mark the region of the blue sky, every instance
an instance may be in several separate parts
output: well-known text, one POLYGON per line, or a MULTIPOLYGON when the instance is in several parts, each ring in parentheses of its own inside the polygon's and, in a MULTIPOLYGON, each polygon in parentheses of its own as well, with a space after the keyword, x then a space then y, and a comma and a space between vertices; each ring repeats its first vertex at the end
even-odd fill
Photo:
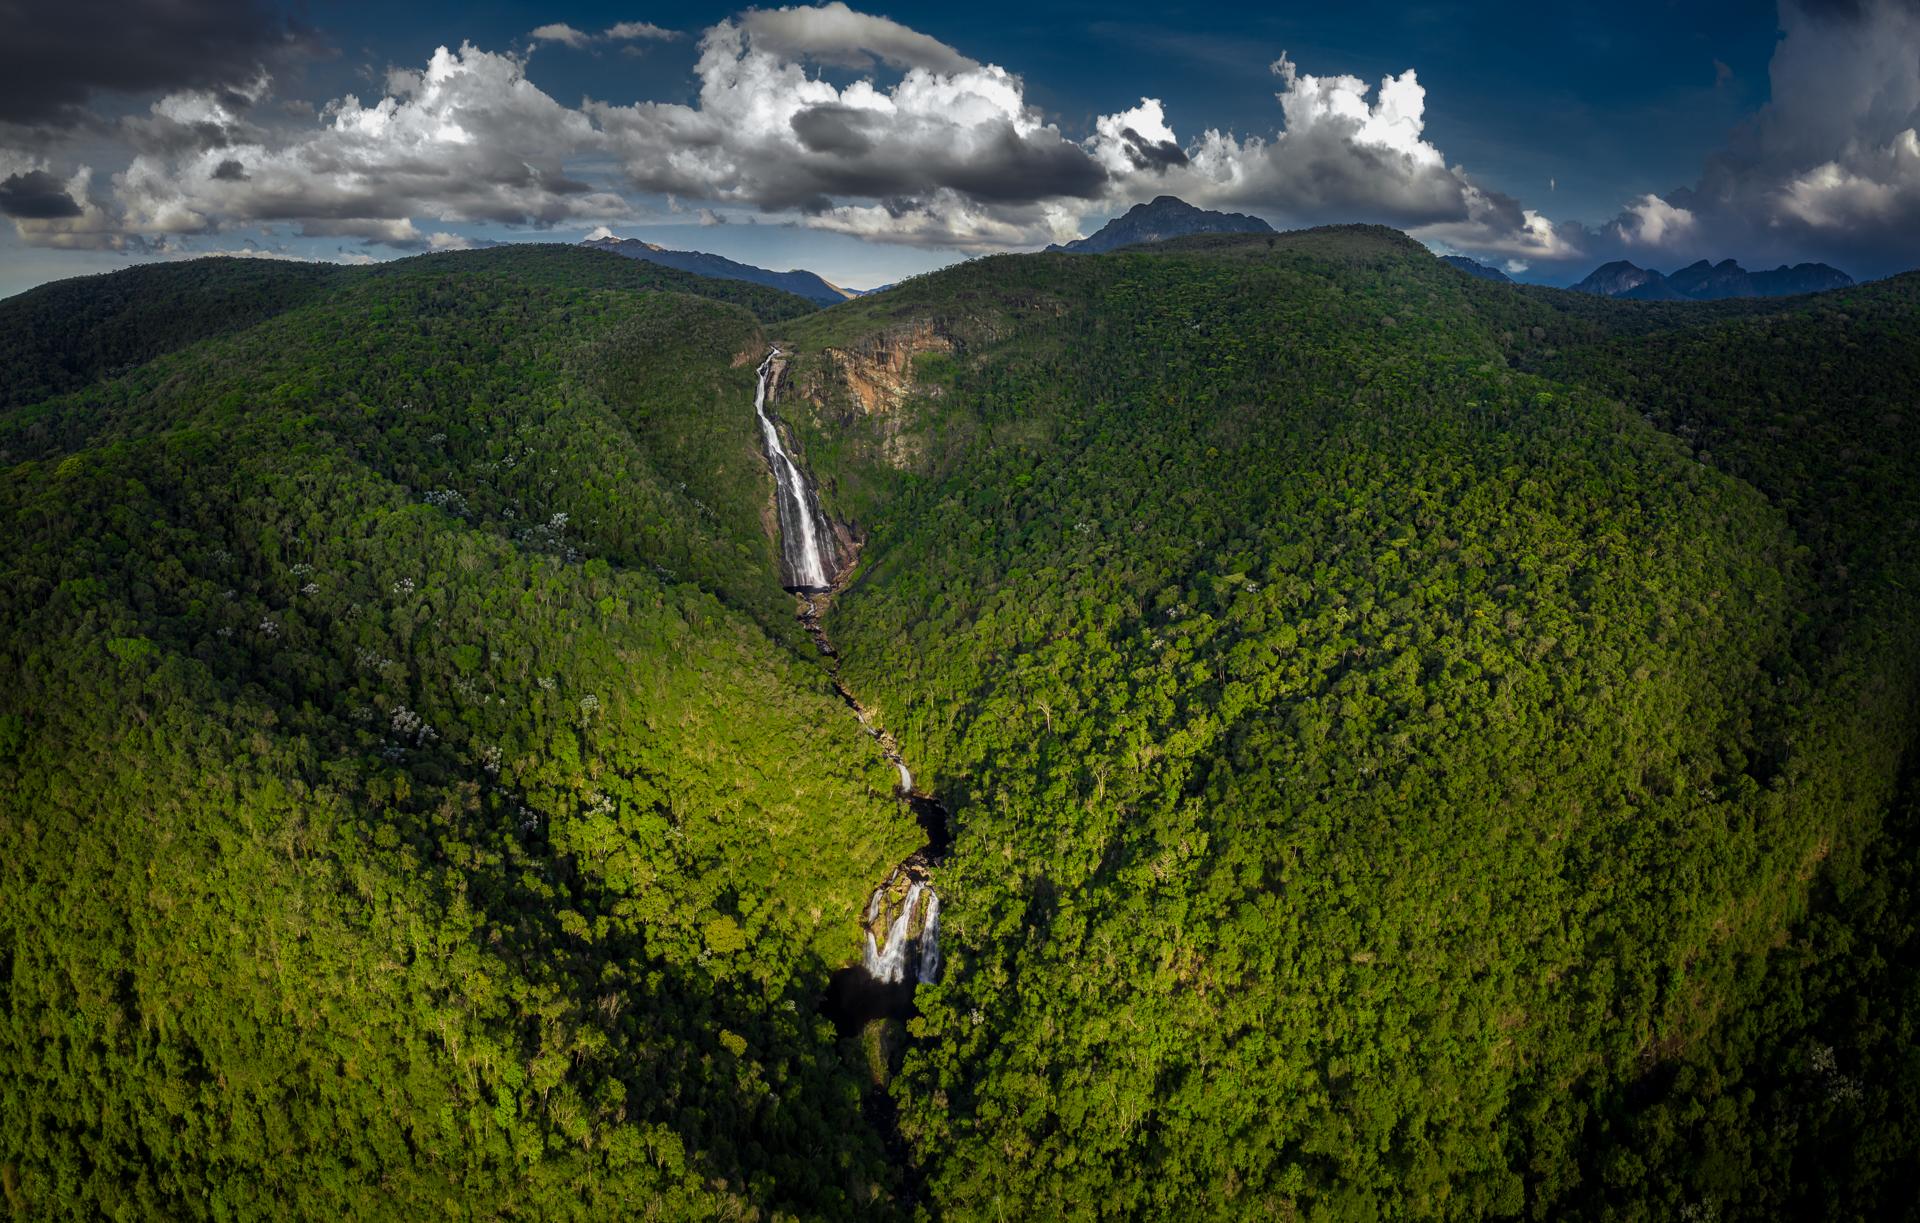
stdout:
POLYGON ((712 5, 318 4, 288 10, 248 0, 68 0, 1 51, 0 170, 0 293, 137 260, 237 250, 355 262, 493 241, 572 240, 604 230, 867 286, 981 252, 1028 249, 1085 231, 1155 193, 1263 216, 1280 227, 1355 219, 1399 225, 1438 250, 1466 252, 1525 278, 1565 284, 1611 257, 1669 269, 1699 257, 1737 257, 1750 266, 1823 258, 1862 276, 1920 264, 1920 8, 1914 0, 1792 0, 1777 8, 1751 4, 1275 6, 1251 12, 1215 6, 996 3, 743 9, 712 5))

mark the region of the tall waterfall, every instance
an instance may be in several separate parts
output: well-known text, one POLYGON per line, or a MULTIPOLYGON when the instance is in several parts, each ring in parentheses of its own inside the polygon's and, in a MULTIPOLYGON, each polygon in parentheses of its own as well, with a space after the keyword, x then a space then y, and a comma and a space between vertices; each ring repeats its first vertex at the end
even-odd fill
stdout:
MULTIPOLYGON (((940 898, 926 878, 928 868, 939 861, 949 837, 944 810, 930 796, 916 793, 913 775, 894 742, 838 678, 837 662, 832 662, 837 688, 898 773, 900 799, 911 806, 929 834, 929 846, 895 869, 870 896, 863 918, 864 950, 861 967, 870 987, 935 982, 940 971, 940 898), (905 882, 904 896, 896 891, 905 882)), ((767 404, 782 352, 774 347, 759 367, 754 404, 770 468, 774 476, 783 574, 789 588, 801 593, 804 608, 800 618, 828 660, 838 658, 821 623, 821 606, 807 592, 831 592, 840 564, 831 527, 806 476, 786 450, 767 404)), ((846 976, 859 972, 850 967, 835 975, 834 989, 840 993, 835 1024, 863 1023, 873 1015, 859 999, 864 991, 846 976)), ((888 1007, 898 1007, 900 991, 883 991, 894 996, 888 1007)))
POLYGON ((926 884, 917 880, 910 883, 899 910, 887 923, 884 940, 877 939, 873 929, 890 912, 890 890, 887 884, 876 890, 868 904, 866 941, 863 966, 873 979, 882 983, 897 984, 907 981, 909 962, 913 962, 913 978, 920 983, 931 983, 936 979, 940 964, 938 940, 940 902, 937 894, 926 884), (915 944, 919 950, 917 958, 909 955, 915 944))
POLYGON ((780 351, 774 348, 759 368, 755 404, 770 467, 776 480, 776 503, 781 542, 782 561, 790 587, 798 589, 827 589, 831 583, 836 560, 833 536, 827 527, 811 484, 783 446, 777 427, 766 409, 768 389, 780 351))

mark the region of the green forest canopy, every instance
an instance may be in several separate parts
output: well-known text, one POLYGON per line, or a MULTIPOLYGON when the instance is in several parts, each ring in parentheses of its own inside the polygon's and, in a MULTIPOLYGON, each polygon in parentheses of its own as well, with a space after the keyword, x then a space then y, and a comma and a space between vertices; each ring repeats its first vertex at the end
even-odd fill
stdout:
POLYGON ((0 828, 5 828, 0 1183, 16 1213, 215 1216, 326 1213, 841 1217, 859 1211, 967 1217, 1888 1217, 1915 1201, 1914 734, 1920 510, 1920 276, 1767 304, 1637 305, 1469 280, 1392 231, 1352 226, 1269 238, 1201 237, 1113 255, 980 259, 817 314, 786 294, 566 248, 512 247, 349 270, 210 260, 55 285, 6 302, 0 828), (940 874, 947 963, 882 1107, 864 1054, 817 1013, 827 973, 853 956, 859 905, 920 836, 780 593, 751 404, 754 361, 774 338, 795 354, 782 413, 833 512, 867 537, 856 578, 828 615, 844 675, 951 809, 960 837, 940 874), (938 333, 903 401, 875 414, 831 390, 846 353, 907 327, 938 333))

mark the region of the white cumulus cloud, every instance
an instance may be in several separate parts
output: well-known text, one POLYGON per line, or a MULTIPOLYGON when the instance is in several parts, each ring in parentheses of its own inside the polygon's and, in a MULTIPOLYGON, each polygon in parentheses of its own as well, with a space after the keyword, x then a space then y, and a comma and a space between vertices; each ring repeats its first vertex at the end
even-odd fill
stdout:
POLYGON ((1288 224, 1365 220, 1403 225, 1421 237, 1480 252, 1544 258, 1570 255, 1571 241, 1542 216, 1476 184, 1424 137, 1426 94, 1413 68, 1381 79, 1377 91, 1358 76, 1306 74, 1284 53, 1270 67, 1282 86, 1276 95, 1283 124, 1273 135, 1240 137, 1211 128, 1182 144, 1158 99, 1146 98, 1131 109, 1098 118, 1088 147, 1113 177, 1115 196, 1136 201, 1167 192, 1205 207, 1248 209, 1288 224))
POLYGON ((887 240, 980 248, 1027 244, 1057 235, 1042 202, 1097 199, 1105 190, 1106 176, 1097 162, 1025 100, 1022 80, 999 66, 979 64, 935 39, 838 5, 749 12, 739 23, 722 22, 705 33, 695 71, 701 82, 697 103, 587 104, 632 185, 641 190, 799 214, 807 225, 887 240), (809 72, 808 64, 889 65, 902 72, 892 85, 865 78, 840 87, 809 72))
POLYGON ((677 32, 649 22, 637 21, 624 21, 616 23, 605 30, 603 36, 609 40, 624 41, 639 40, 670 41, 680 37, 677 32))
POLYGON ((1741 254, 1754 259, 1820 257, 1839 261, 1855 274, 1893 271, 1920 264, 1920 5, 1908 0, 1856 0, 1847 4, 1781 0, 1778 17, 1782 34, 1769 67, 1771 100, 1709 159, 1697 184, 1633 202, 1604 231, 1627 248, 1659 247, 1675 256, 1741 254))
POLYGON ((1684 245, 1693 239, 1697 230, 1697 219, 1689 209, 1676 206, 1655 194, 1647 193, 1627 206, 1612 225, 1613 234, 1629 246, 1656 248, 1684 245))
POLYGON ((552 42, 578 49, 586 46, 593 40, 591 35, 563 22, 543 25, 529 32, 528 39, 534 42, 552 42))
POLYGON ((339 235, 404 247, 424 242, 413 218, 534 225, 628 215, 630 207, 620 195, 574 179, 565 166, 569 156, 593 149, 600 138, 586 115, 558 103, 527 81, 520 59, 463 45, 458 52, 440 48, 423 71, 396 71, 389 76, 387 95, 369 105, 350 95, 325 107, 319 126, 266 129, 251 126, 217 94, 173 94, 153 107, 179 125, 224 133, 211 147, 139 153, 114 182, 127 231, 142 235, 203 233, 237 223, 287 223, 310 235, 339 235))

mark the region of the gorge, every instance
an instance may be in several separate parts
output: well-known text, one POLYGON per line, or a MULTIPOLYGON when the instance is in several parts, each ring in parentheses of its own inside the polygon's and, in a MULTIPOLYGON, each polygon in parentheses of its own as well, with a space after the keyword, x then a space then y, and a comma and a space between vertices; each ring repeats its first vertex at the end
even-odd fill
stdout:
POLYGON ((871 894, 862 917, 863 956, 859 964, 839 968, 830 986, 825 1010, 844 1033, 880 1017, 904 1018, 912 1013, 914 986, 937 981, 940 964, 939 933, 940 898, 930 877, 951 842, 948 815, 932 796, 915 792, 913 776, 897 744, 839 677, 836 652, 822 622, 823 607, 851 576, 858 555, 841 564, 834 547, 834 533, 821 510, 813 483, 783 445, 769 406, 781 371, 781 350, 774 346, 758 368, 754 405, 775 487, 781 567, 799 601, 799 618, 829 665, 835 689, 899 774, 898 796, 912 808, 928 838, 926 845, 890 871, 871 894))

